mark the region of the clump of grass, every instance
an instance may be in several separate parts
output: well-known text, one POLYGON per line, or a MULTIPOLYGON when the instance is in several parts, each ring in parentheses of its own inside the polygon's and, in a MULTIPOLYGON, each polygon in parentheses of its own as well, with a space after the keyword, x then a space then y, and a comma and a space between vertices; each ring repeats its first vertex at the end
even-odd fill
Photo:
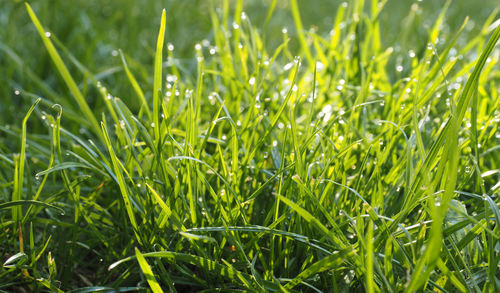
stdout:
MULTIPOLYGON (((404 58, 391 46, 383 45, 379 17, 387 1, 357 1, 339 6, 330 36, 304 30, 297 0, 289 2, 296 29, 297 49, 290 45, 288 31, 284 30, 282 44, 270 51, 267 39, 243 12, 243 1, 238 1, 233 11, 226 0, 221 12, 209 9, 214 33, 209 43, 195 45, 194 79, 167 47, 167 62, 163 53, 167 12, 162 13, 153 68, 134 61, 132 52, 120 51, 123 83, 127 83, 132 107, 113 95, 99 77, 81 64, 55 36, 47 32, 28 3, 27 10, 57 71, 68 89, 79 109, 67 112, 48 98, 38 98, 26 115, 21 130, 1 127, 11 137, 21 134, 21 155, 1 155, 2 172, 1 243, 8 255, 0 274, 7 282, 0 289, 23 287, 35 290, 132 291, 150 288, 153 292, 213 289, 228 291, 441 291, 494 292, 498 287, 498 233, 499 126, 498 51, 494 49, 500 36, 500 26, 494 25, 495 13, 484 23, 481 33, 470 37, 467 47, 455 47, 468 21, 448 34, 440 32, 448 8, 444 8, 428 32, 428 41, 404 58), (29 134, 27 119, 43 121, 49 134, 29 134), (92 110, 85 97, 92 92, 103 106, 101 114, 92 110), (136 73, 151 70, 152 88, 143 87, 136 73), (86 78, 80 86, 67 65, 86 78), (389 67, 396 58, 397 68, 389 67)), ((266 26, 276 7, 276 0, 269 8, 266 26)), ((25 90, 21 94, 29 99, 36 97, 25 90)))

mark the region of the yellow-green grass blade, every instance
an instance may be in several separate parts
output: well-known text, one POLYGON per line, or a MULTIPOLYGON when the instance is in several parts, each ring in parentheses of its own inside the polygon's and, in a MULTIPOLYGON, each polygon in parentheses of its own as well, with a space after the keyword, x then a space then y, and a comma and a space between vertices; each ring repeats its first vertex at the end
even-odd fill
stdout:
MULTIPOLYGON (((25 163, 26 159, 26 143, 27 123, 28 119, 41 99, 39 97, 35 102, 30 108, 24 118, 22 123, 21 146, 21 150, 19 155, 14 158, 16 165, 14 177, 14 190, 12 196, 12 201, 17 201, 21 200, 22 196, 24 176, 25 163)), ((12 218, 16 223, 21 219, 22 215, 22 206, 21 205, 13 207, 12 212, 12 218)))
POLYGON ((147 115, 148 119, 150 119, 151 121, 152 116, 151 112, 147 103, 144 93, 136 79, 130 70, 127 63, 124 55, 121 49, 119 51, 123 66, 127 76, 140 101, 142 102, 141 111, 143 108, 147 115))
MULTIPOLYGON (((249 290, 251 287, 251 283, 249 280, 250 276, 248 274, 242 273, 237 270, 231 266, 225 266, 218 263, 209 259, 194 255, 182 253, 178 253, 169 251, 161 251, 159 252, 155 252, 145 253, 141 255, 144 257, 151 257, 164 259, 168 262, 172 263, 179 262, 183 262, 191 264, 197 266, 201 269, 205 270, 219 276, 221 276, 234 281, 241 281, 249 290)), ((128 257, 123 259, 116 262, 109 266, 108 270, 111 270, 123 263, 131 260, 137 257, 128 257)))
POLYGON ((105 143, 108 149, 109 154, 111 158, 112 163, 114 172, 119 186, 120 192, 122 196, 125 207, 125 209, 137 239, 141 244, 141 239, 138 233, 139 231, 135 216, 132 207, 131 201, 130 201, 128 188, 124 179, 118 157, 116 156, 109 136, 107 131, 105 122, 104 121, 100 124, 102 129, 105 143))
POLYGON ((160 123, 159 116, 161 107, 162 99, 162 56, 164 41, 166 22, 166 10, 163 8, 159 32, 158 36, 156 50, 154 65, 154 74, 153 97, 153 118, 155 138, 156 143, 159 145, 161 139, 160 134, 160 123))
POLYGON ((103 138, 100 129, 99 125, 92 111, 86 101, 83 95, 79 89, 76 83, 69 72, 67 68, 50 39, 50 35, 46 32, 36 15, 29 4, 25 3, 28 13, 38 32, 51 58, 66 84, 76 101, 81 110, 88 121, 89 125, 94 133, 98 135, 101 139, 103 138))
POLYGON ((154 275, 154 274, 150 267, 145 258, 136 246, 135 250, 135 254, 138 262, 140 266, 141 270, 147 281, 153 293, 162 293, 163 291, 160 286, 154 275))

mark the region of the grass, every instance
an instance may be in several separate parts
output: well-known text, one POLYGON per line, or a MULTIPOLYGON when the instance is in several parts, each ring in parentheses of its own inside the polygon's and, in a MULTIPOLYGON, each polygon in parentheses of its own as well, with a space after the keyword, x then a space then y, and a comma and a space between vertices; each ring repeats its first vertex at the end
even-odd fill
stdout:
MULTIPOLYGON (((499 260, 500 122, 499 58, 497 10, 488 10, 490 17, 462 17, 458 25, 450 26, 449 15, 456 15, 461 6, 449 0, 435 15, 426 3, 415 3, 407 10, 391 8, 392 1, 354 1, 336 6, 329 33, 307 28, 314 20, 300 1, 290 0, 288 8, 276 0, 268 4, 262 18, 254 22, 250 11, 259 4, 224 1, 205 4, 206 40, 190 48, 173 49, 169 35, 169 17, 179 17, 175 9, 152 7, 158 21, 146 28, 133 28, 121 50, 93 55, 77 46, 86 45, 78 37, 73 45, 48 29, 45 18, 36 16, 48 8, 38 2, 22 11, 30 20, 40 67, 30 67, 31 54, 0 38, 6 81, 0 92, 13 92, 17 100, 7 101, 0 129, 0 247, 3 253, 0 290, 74 292, 161 291, 410 292, 494 292, 500 288, 499 260), (393 19, 406 14, 406 23, 393 35, 385 30, 392 21, 383 21, 393 12, 393 19), (128 51, 148 36, 149 50, 128 51), (276 32, 275 18, 291 25, 276 32), (424 19, 429 25, 424 32, 414 29, 424 19), (97 71, 98 62, 113 64, 97 71), (157 35, 140 35, 143 29, 157 35)), ((102 49, 100 29, 88 48, 102 49)), ((84 9, 74 12, 81 19, 91 19, 84 9)), ((76 31, 81 25, 68 20, 76 31)), ((20 6, 14 1, 7 8, 20 6)))

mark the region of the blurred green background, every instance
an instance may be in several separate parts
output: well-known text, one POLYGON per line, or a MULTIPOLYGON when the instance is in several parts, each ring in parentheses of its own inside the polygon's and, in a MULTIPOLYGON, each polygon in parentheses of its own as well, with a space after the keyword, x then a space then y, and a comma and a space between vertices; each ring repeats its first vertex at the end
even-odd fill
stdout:
MULTIPOLYGON (((167 25, 166 40, 175 46, 174 57, 189 70, 194 71, 194 44, 212 39, 212 26, 208 11, 214 8, 221 14, 224 0, 154 1, 116 0, 111 1, 89 0, 34 0, 29 1, 45 28, 70 50, 72 55, 93 73, 98 74, 111 92, 128 102, 130 87, 122 70, 119 56, 114 56, 119 47, 131 59, 130 65, 145 91, 152 89, 152 67, 156 37, 162 8, 167 8, 167 25)), ((51 92, 63 96, 70 95, 53 66, 44 47, 27 14, 23 1, 13 0, 2 0, 0 4, 0 88, 0 123, 21 123, 21 117, 32 102, 25 95, 15 96, 15 90, 19 89, 45 97, 51 92)), ((427 33, 446 1, 438 0, 411 1, 407 0, 389 0, 380 16, 383 43, 394 47, 396 57, 399 52, 425 50, 427 33)), ((477 33, 483 23, 499 5, 497 0, 472 1, 468 0, 451 1, 443 32, 456 32, 466 16, 471 17, 459 46, 464 46, 467 35, 477 33)), ((316 30, 320 35, 327 35, 332 27, 336 10, 343 1, 303 0, 299 2, 304 28, 316 30)), ((291 38, 292 53, 298 44, 288 1, 277 1, 275 10, 266 30, 261 32, 267 47, 273 48, 282 42, 281 31, 286 26, 291 38)), ((244 0, 244 10, 251 22, 259 28, 263 27, 272 0, 244 0)), ((85 79, 74 66, 69 66, 72 73, 80 83, 85 79)), ((87 98, 92 106, 99 107, 93 103, 95 99, 90 91, 87 98)), ((237 1, 228 1, 229 6, 234 6, 237 1)), ((77 105, 62 105, 75 109, 77 105)), ((366 1, 367 8, 371 1, 366 1)), ((67 65, 72 63, 65 59, 67 65)))

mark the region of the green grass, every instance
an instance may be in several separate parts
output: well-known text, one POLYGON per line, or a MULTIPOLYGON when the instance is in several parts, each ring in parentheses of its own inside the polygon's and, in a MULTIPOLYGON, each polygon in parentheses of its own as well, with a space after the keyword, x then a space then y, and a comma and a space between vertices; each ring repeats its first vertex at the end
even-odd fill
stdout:
MULTIPOLYGON (((106 22, 91 13, 92 4, 68 8, 59 25, 46 16, 49 6, 37 1, 24 7, 15 1, 7 3, 4 18, 23 16, 30 21, 23 30, 12 26, 24 48, 7 37, 0 39, 0 62, 3 66, 0 151, 0 245, 3 265, 0 269, 0 291, 112 292, 119 291, 183 292, 187 291, 382 292, 495 292, 500 288, 499 213, 500 171, 500 74, 498 41, 500 34, 494 2, 483 2, 482 11, 471 9, 470 19, 459 12, 468 7, 466 2, 433 3, 359 0, 333 6, 321 13, 330 15, 328 28, 307 4, 293 0, 286 5, 279 1, 206 1, 199 10, 174 2, 164 10, 155 3, 127 21, 121 11, 106 7, 112 34, 106 35, 106 28, 92 25, 106 22), (120 20, 133 23, 129 30, 119 29, 120 20), (112 43, 122 48, 111 50, 105 39, 112 43), (49 28, 61 26, 61 36, 49 28), (199 31, 192 19, 199 17, 199 31)), ((56 2, 55 9, 65 8, 64 4, 56 2)), ((136 5, 124 0, 124 8, 136 5)))

